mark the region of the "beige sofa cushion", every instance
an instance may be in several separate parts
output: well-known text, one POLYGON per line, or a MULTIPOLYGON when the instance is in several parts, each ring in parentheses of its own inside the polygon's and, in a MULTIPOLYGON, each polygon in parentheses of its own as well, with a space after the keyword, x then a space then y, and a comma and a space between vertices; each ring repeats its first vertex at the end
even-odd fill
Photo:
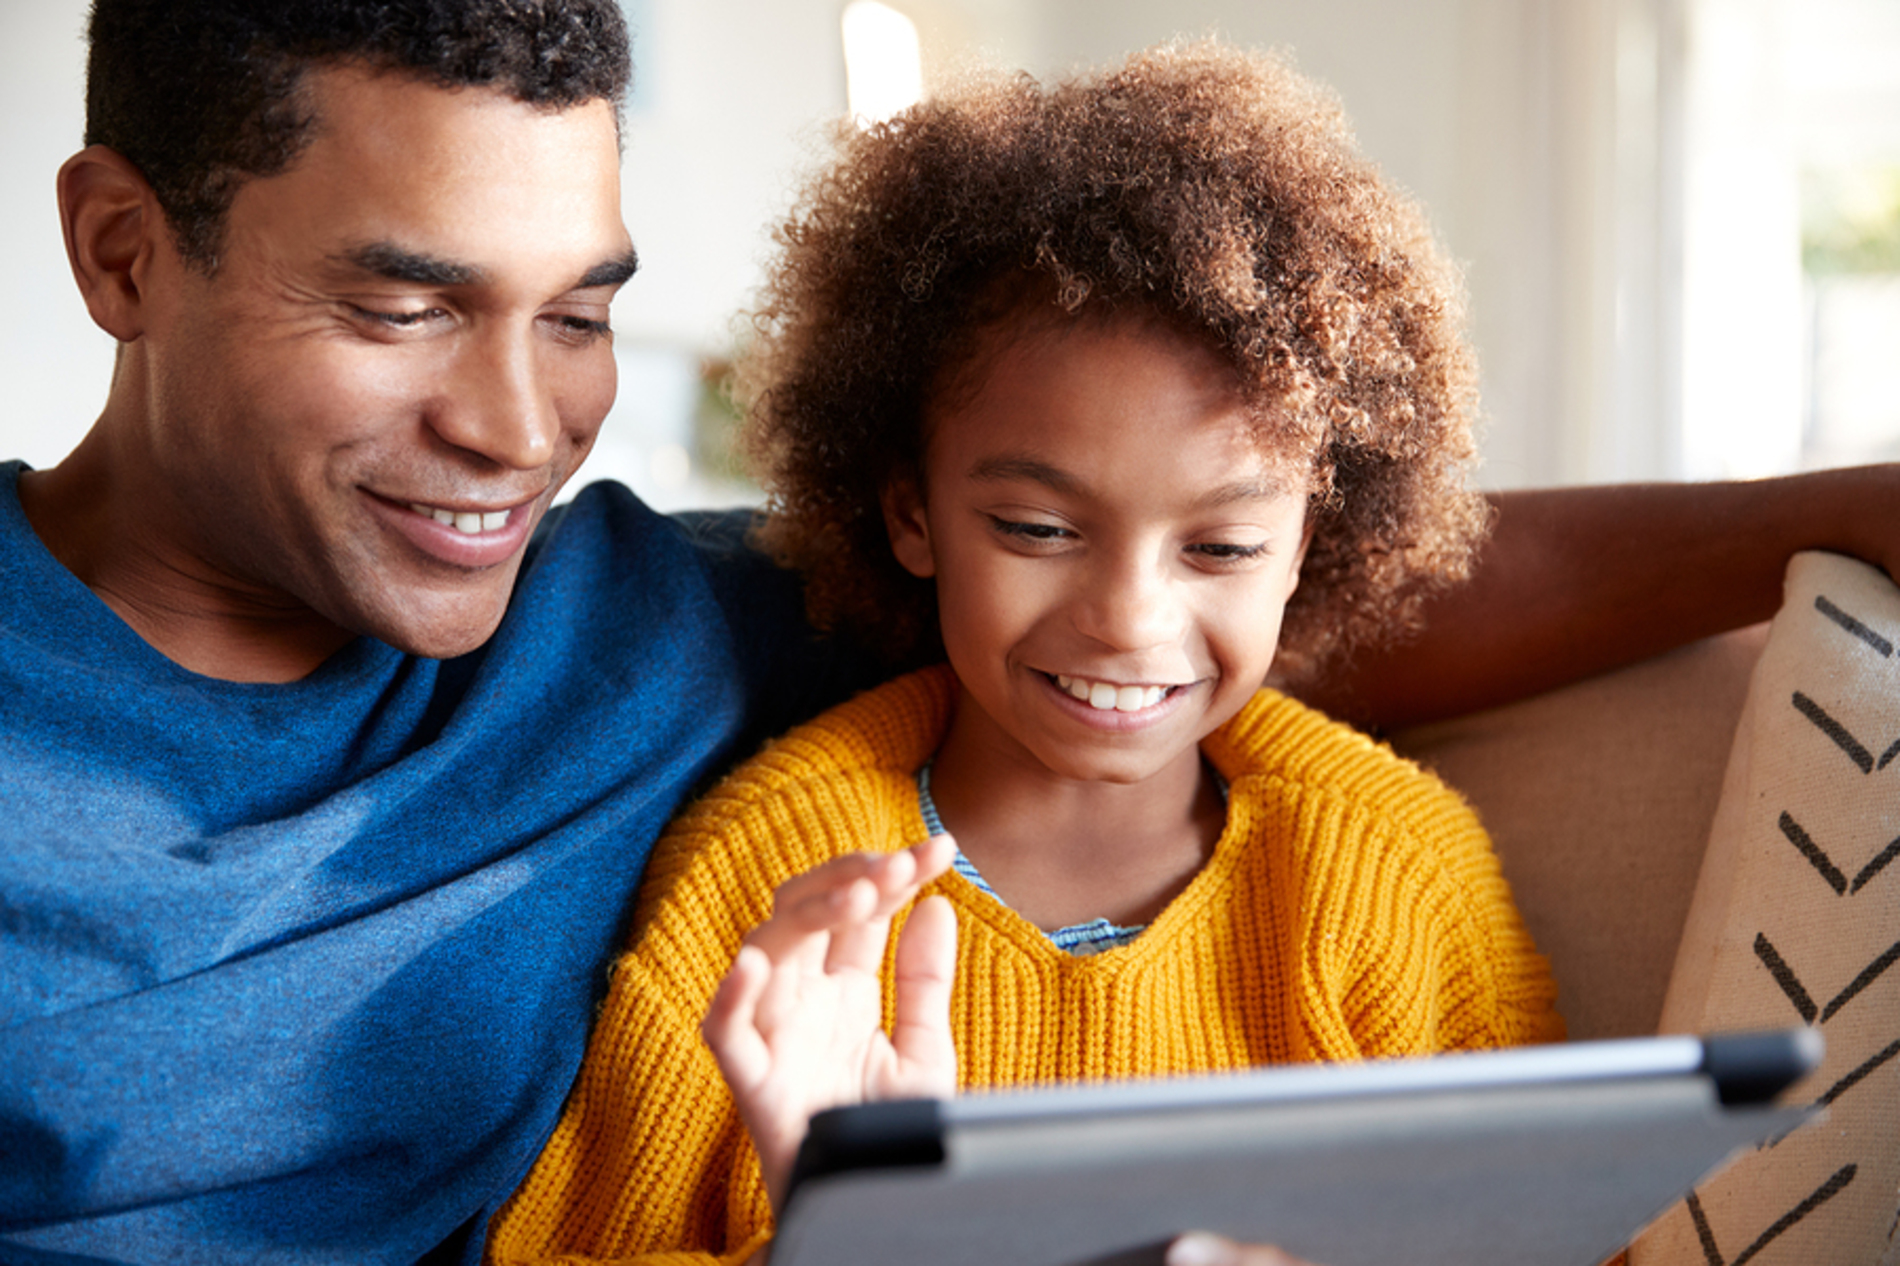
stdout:
POLYGON ((1574 1040, 1655 1033, 1751 672, 1767 632, 1762 626, 1699 643, 1647 662, 1529 700, 1395 735, 1393 747, 1433 769, 1472 802, 1491 834, 1527 925, 1552 964, 1559 989, 1558 1004, 1574 1040))
POLYGON ((1634 1266, 1814 1266, 1900 1262, 1900 886, 1900 592, 1879 571, 1838 556, 1807 553, 1790 565, 1784 601, 1756 670, 1665 1005, 1665 1031, 1702 1032, 1808 1023, 1828 1039, 1825 1063, 1790 1099, 1828 1104, 1828 1118, 1738 1162, 1661 1220, 1635 1247, 1634 1266))

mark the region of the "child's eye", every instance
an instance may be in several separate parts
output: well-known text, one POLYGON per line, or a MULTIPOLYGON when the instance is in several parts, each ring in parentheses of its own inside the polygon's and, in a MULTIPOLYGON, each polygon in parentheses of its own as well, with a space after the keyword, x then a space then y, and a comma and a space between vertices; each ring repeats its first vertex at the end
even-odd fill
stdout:
POLYGON ((1269 550, 1268 544, 1263 542, 1255 545, 1244 545, 1228 543, 1205 543, 1191 546, 1190 550, 1200 556, 1221 562, 1237 562, 1255 559, 1266 555, 1269 550))
POLYGON ((1044 522, 1008 520, 995 515, 985 515, 992 529, 1001 535, 1021 540, 1040 542, 1067 539, 1075 536, 1071 530, 1057 525, 1044 522))

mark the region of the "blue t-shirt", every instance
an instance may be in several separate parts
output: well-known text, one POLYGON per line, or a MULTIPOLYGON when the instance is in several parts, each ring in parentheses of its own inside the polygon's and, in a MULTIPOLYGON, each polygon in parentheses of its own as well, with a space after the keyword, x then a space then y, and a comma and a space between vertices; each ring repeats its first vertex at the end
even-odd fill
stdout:
POLYGON ((651 842, 684 798, 759 738, 841 698, 857 665, 807 634, 794 581, 741 546, 733 516, 666 519, 614 484, 590 486, 537 533, 503 624, 488 646, 459 660, 429 661, 359 638, 306 679, 286 685, 237 684, 195 675, 162 658, 44 550, 19 510, 16 464, 0 465, 0 1261, 413 1261, 447 1239, 443 1256, 477 1252, 484 1220, 522 1177, 559 1113, 651 842))

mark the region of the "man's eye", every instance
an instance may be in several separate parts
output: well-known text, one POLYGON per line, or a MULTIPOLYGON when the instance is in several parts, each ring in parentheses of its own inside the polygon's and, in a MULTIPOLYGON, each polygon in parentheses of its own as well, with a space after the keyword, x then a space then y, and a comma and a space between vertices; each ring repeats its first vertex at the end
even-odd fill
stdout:
POLYGON ((364 318, 395 328, 412 328, 427 321, 447 316, 441 308, 398 311, 377 310, 358 307, 354 310, 364 318))
POLYGON ((593 339, 612 335, 610 322, 573 316, 563 316, 558 319, 563 331, 574 338, 593 339))

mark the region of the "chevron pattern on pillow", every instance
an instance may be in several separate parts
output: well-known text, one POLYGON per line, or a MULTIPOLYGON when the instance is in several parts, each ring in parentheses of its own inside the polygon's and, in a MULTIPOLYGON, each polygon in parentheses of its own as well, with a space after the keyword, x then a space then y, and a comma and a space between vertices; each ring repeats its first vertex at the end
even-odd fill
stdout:
POLYGON ((1808 1023, 1828 1039, 1825 1065, 1789 1097, 1825 1107, 1826 1118, 1737 1161, 1654 1224, 1632 1251, 1632 1266, 1802 1266, 1900 1264, 1900 591, 1878 570, 1835 555, 1803 554, 1789 564, 1784 602, 1753 678, 1664 1010, 1663 1030, 1698 1033, 1808 1023))

